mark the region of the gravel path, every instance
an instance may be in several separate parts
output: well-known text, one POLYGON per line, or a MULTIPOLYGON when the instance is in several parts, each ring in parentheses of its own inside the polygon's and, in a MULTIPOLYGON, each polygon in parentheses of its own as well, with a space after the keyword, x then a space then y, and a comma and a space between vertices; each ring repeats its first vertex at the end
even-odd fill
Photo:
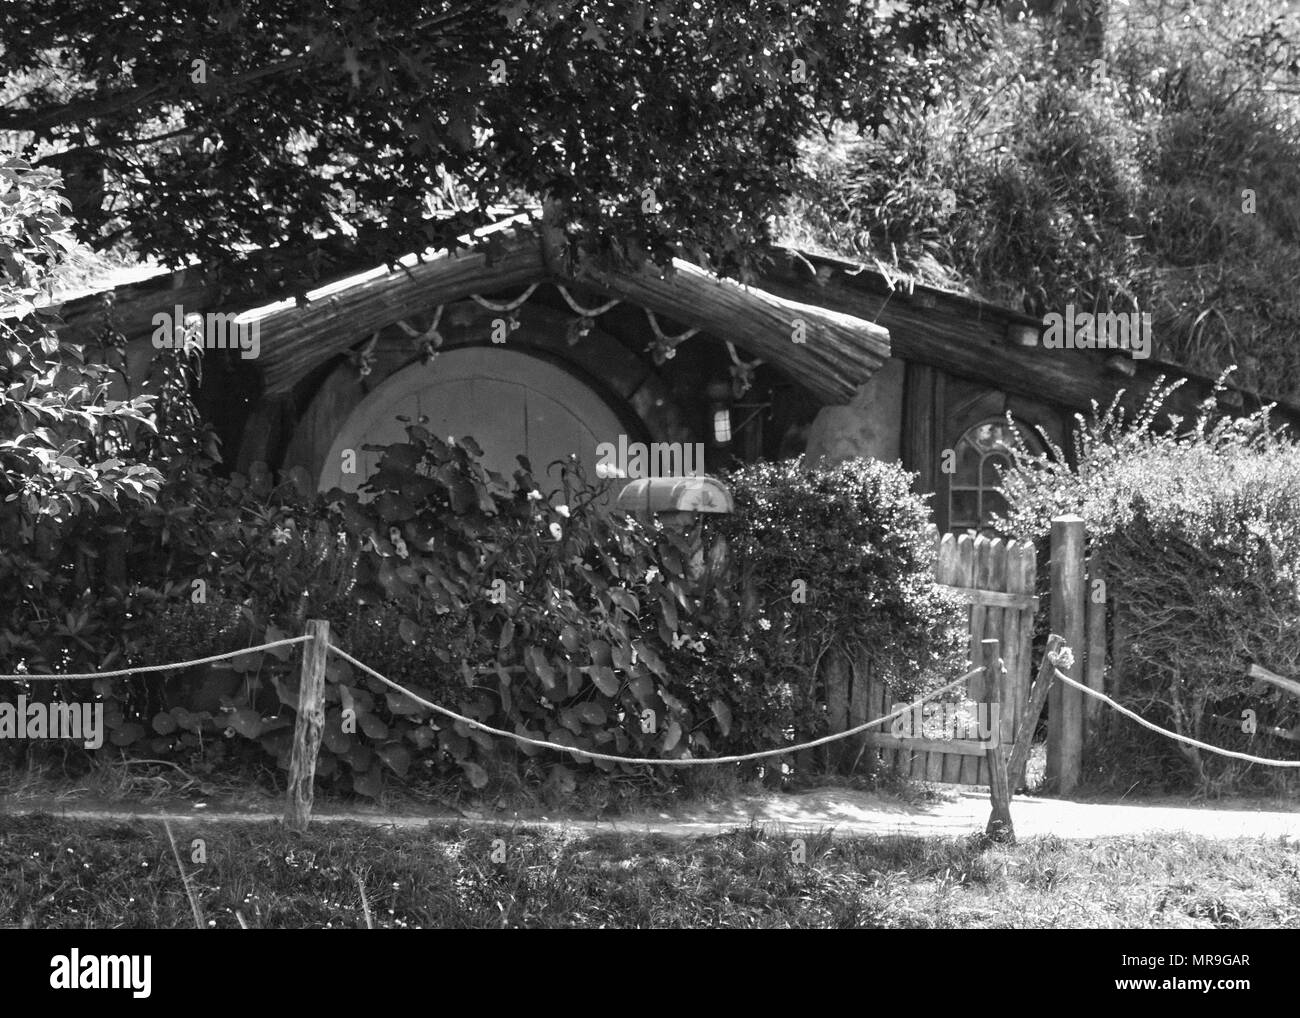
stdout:
MULTIPOLYGON (((890 834, 960 836, 983 830, 990 811, 986 792, 950 789, 942 793, 940 801, 914 804, 874 793, 841 789, 825 789, 795 794, 772 794, 699 809, 594 820, 570 819, 538 812, 523 816, 484 813, 387 815, 373 810, 347 812, 327 809, 313 815, 318 822, 350 821, 378 826, 417 827, 428 825, 498 825, 516 822, 523 826, 582 832, 656 833, 671 836, 709 835, 754 824, 774 832, 803 833, 831 829, 837 836, 890 834)), ((1050 835, 1074 839, 1180 832, 1215 838, 1300 837, 1300 806, 1265 810, 1244 802, 1217 803, 1212 806, 1188 805, 1185 800, 1090 802, 1020 797, 1012 801, 1013 820, 1019 837, 1050 835)), ((55 802, 25 801, 0 806, 5 815, 45 812, 75 819, 167 819, 179 824, 278 821, 279 813, 220 811, 197 807, 153 810, 100 803, 94 807, 55 802)))

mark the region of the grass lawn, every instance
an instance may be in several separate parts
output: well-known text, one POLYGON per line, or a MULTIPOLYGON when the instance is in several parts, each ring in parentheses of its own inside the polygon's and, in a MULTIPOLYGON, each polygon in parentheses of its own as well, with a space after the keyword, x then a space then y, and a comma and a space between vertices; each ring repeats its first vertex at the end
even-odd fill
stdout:
POLYGON ((545 831, 473 828, 386 829, 347 824, 317 824, 301 837, 272 824, 175 823, 171 829, 192 890, 190 904, 166 830, 160 822, 98 823, 36 815, 0 818, 0 925, 36 928, 186 928, 197 924, 224 928, 487 927, 1110 928, 1300 927, 1300 846, 1292 841, 1215 841, 1186 836, 1102 839, 1089 842, 1036 837, 1013 847, 986 845, 979 839, 888 836, 842 839, 823 834, 806 839, 806 862, 796 859, 790 840, 751 829, 691 840, 639 835, 568 836, 545 831), (193 862, 195 838, 203 839, 207 862, 193 862))

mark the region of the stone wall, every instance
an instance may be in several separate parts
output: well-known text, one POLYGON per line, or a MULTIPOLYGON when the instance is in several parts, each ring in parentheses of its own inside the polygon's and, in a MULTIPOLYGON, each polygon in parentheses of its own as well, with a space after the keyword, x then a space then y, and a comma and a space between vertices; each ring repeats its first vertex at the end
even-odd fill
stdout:
POLYGON ((821 408, 810 427, 806 451, 806 462, 822 461, 829 466, 856 456, 896 462, 900 456, 905 363, 897 359, 890 359, 862 386, 848 404, 821 408))

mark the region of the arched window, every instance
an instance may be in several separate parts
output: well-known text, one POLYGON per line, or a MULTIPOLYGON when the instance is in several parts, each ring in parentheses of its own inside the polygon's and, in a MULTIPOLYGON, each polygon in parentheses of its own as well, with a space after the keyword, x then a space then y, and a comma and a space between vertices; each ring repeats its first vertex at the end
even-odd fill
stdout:
MULTIPOLYGON (((999 485, 1002 472, 1011 464, 1014 438, 1007 420, 1003 418, 983 422, 968 429, 954 447, 955 458, 954 471, 949 477, 948 508, 948 523, 950 531, 961 532, 970 529, 978 531, 988 526, 994 513, 1004 514, 1008 507, 1002 495, 995 490, 999 485)), ((1015 425, 1033 452, 1041 451, 1041 444, 1027 427, 1015 425)))

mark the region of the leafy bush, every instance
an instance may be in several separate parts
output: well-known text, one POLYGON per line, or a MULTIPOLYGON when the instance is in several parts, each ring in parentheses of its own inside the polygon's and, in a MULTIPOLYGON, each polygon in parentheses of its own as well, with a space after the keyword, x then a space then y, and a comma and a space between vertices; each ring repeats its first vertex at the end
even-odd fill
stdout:
MULTIPOLYGON (((1079 420, 1071 464, 1059 448, 1037 456, 1022 443, 1001 485, 1011 509, 999 525, 1015 536, 1044 539, 1052 515, 1071 511, 1085 518, 1092 553, 1104 564, 1110 601, 1122 610, 1127 639, 1120 700, 1156 723, 1206 742, 1273 758, 1296 758, 1295 744, 1261 735, 1253 738, 1211 719, 1216 715, 1240 722, 1242 709, 1255 709, 1261 733, 1270 726, 1293 730, 1300 726, 1300 702, 1271 687, 1257 687, 1244 676, 1251 661, 1283 674, 1300 673, 1300 448, 1270 424, 1267 410, 1239 419, 1218 415, 1208 400, 1193 423, 1160 419, 1161 407, 1179 382, 1156 386, 1130 420, 1117 399, 1107 410, 1079 420)), ((1198 751, 1118 720, 1103 744, 1104 779, 1117 781, 1135 775, 1175 784, 1194 779, 1220 790, 1250 784, 1283 786, 1284 771, 1248 765, 1198 751)))
MULTIPOLYGON (((934 537, 924 501, 909 490, 909 475, 896 465, 860 458, 829 468, 808 469, 798 460, 742 467, 730 475, 737 511, 716 524, 729 543, 731 566, 725 576, 713 628, 713 652, 704 662, 698 681, 728 695, 737 718, 735 726, 746 745, 776 745, 793 734, 801 741, 827 733, 830 707, 838 698, 830 683, 869 676, 888 681, 894 700, 946 683, 962 670, 964 643, 960 638, 965 612, 933 584, 934 537), (741 593, 740 611, 726 608, 733 590, 741 593)), ((862 765, 861 743, 840 742, 823 751, 828 767, 850 770, 862 765)))
POLYGON ((900 693, 918 693, 921 679, 961 668, 955 603, 933 584, 934 535, 925 501, 910 490, 910 475, 898 465, 864 458, 809 470, 800 459, 742 467, 728 476, 737 507, 734 515, 723 518, 718 529, 728 537, 740 584, 757 611, 757 619, 732 616, 747 637, 766 646, 769 659, 812 663, 831 650, 852 653, 866 647, 874 665, 900 693), (794 600, 796 580, 805 586, 807 604, 794 600))
MULTIPOLYGON (((567 745, 630 756, 674 756, 749 752, 825 731, 815 679, 817 661, 831 649, 867 653, 904 690, 959 665, 955 606, 931 584, 932 542, 923 505, 898 467, 867 460, 815 472, 795 463, 749 467, 730 476, 738 500, 735 516, 702 517, 684 530, 595 510, 596 493, 571 466, 564 467, 565 494, 543 499, 523 458, 513 488, 480 466, 472 439, 452 446, 411 425, 408 443, 390 446, 367 486, 371 501, 334 494, 352 532, 364 538, 355 591, 363 610, 338 625, 352 655, 423 696, 489 725, 567 745), (806 583, 808 598, 794 599, 793 581, 806 583)), ((411 752, 438 748, 428 766, 459 769, 472 786, 531 773, 564 786, 583 758, 545 766, 554 754, 495 740, 463 723, 432 719, 390 690, 338 667, 338 706, 327 715, 326 750, 351 762, 358 744, 380 741, 380 758, 400 774, 411 765, 411 752), (358 705, 360 733, 344 731, 347 704, 358 705)), ((351 769, 353 788, 373 789, 370 766, 351 769)), ((634 771, 634 766, 601 761, 594 765, 607 773, 634 771)))
POLYGON ((158 470, 131 447, 131 431, 151 428, 149 395, 122 402, 108 399, 109 366, 88 361, 84 351, 60 341, 47 312, 37 312, 38 302, 49 293, 52 272, 69 240, 57 173, 33 169, 20 160, 0 160, 0 306, 8 317, 0 318, 0 656, 20 655, 67 665, 58 640, 42 642, 36 630, 75 630, 89 562, 95 554, 94 528, 112 523, 123 508, 149 504, 163 480, 158 470))
MULTIPOLYGON (((727 705, 691 695, 687 679, 697 667, 705 635, 693 616, 699 600, 689 535, 596 509, 594 490, 570 464, 563 467, 565 495, 542 496, 523 457, 512 489, 503 476, 485 471, 472 438, 448 445, 418 425, 410 425, 408 443, 387 446, 378 470, 365 485, 370 501, 333 493, 350 529, 364 541, 357 568, 356 598, 364 608, 340 626, 352 653, 424 696, 487 724, 552 742, 623 756, 677 757, 711 752, 714 737, 727 734, 727 705)), ((386 709, 370 724, 382 758, 400 774, 409 766, 409 751, 438 747, 435 759, 458 769, 473 787, 481 788, 509 762, 547 761, 535 747, 505 745, 461 722, 426 724, 424 711, 372 682, 386 709)), ((366 689, 342 666, 339 680, 340 710, 327 717, 326 748, 345 756, 354 752, 340 711, 366 689)), ((574 779, 568 763, 551 763, 547 780, 564 786, 574 779)), ((595 766, 608 773, 635 767, 599 760, 595 766)))

